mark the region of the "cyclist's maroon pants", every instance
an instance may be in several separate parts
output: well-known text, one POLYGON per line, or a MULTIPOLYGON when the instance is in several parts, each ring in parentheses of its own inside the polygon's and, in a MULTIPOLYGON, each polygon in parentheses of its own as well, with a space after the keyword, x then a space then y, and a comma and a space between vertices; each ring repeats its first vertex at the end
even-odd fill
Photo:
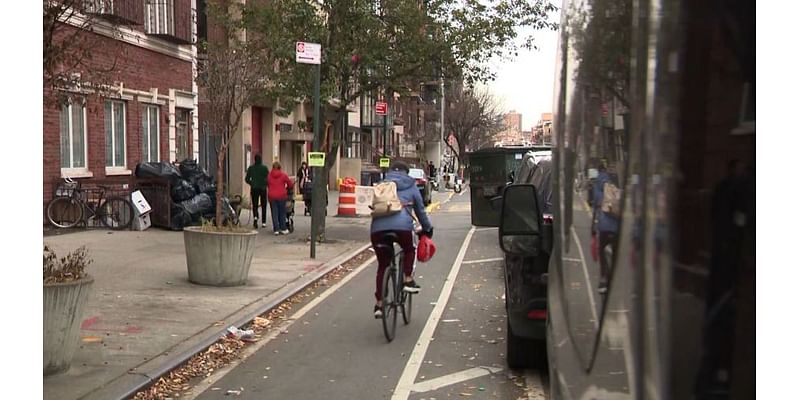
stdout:
POLYGON ((375 296, 376 300, 381 300, 382 296, 382 281, 384 272, 391 262, 391 250, 377 245, 382 244, 382 239, 385 234, 389 232, 395 233, 398 238, 398 243, 406 255, 411 255, 403 257, 403 270, 405 275, 411 276, 413 272, 413 267, 414 259, 416 255, 413 240, 413 231, 395 230, 389 231, 380 231, 371 234, 371 241, 378 260, 378 269, 376 279, 376 287, 375 296))

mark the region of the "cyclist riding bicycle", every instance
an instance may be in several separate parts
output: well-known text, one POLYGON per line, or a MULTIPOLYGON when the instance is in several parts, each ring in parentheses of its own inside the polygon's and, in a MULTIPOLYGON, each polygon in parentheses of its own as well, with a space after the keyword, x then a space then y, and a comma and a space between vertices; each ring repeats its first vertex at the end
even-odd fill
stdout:
POLYGON ((374 314, 375 318, 382 318, 381 302, 382 296, 381 290, 382 278, 385 270, 391 261, 391 255, 389 250, 380 245, 385 234, 392 233, 397 235, 397 241, 406 256, 403 258, 404 286, 403 290, 410 293, 418 293, 420 288, 413 278, 414 263, 416 255, 413 237, 414 231, 414 221, 411 208, 422 225, 422 234, 432 239, 433 233, 433 228, 423 206, 423 200, 414 178, 408 175, 410 170, 408 165, 401 161, 395 161, 386 175, 384 180, 396 182, 397 194, 404 208, 401 212, 390 215, 372 218, 371 227, 371 241, 378 260, 378 268, 376 278, 376 284, 374 314))

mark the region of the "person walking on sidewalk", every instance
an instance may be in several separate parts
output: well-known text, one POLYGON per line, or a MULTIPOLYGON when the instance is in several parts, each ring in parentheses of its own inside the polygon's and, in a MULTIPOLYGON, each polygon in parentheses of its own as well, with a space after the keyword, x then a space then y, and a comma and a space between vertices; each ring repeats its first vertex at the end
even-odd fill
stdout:
POLYGON ((269 174, 268 179, 268 197, 272 215, 273 229, 274 235, 284 234, 288 234, 286 215, 286 202, 288 198, 288 188, 292 188, 294 184, 285 172, 282 171, 281 163, 274 161, 272 170, 269 174))
POLYGON ((311 180, 312 178, 311 171, 308 167, 307 163, 303 161, 300 168, 297 172, 296 178, 298 185, 298 192, 302 194, 305 206, 304 215, 310 215, 311 207, 311 180))
POLYGON ((399 244, 406 255, 403 259, 404 285, 403 291, 417 294, 421 288, 413 279, 414 262, 416 257, 416 251, 413 239, 414 229, 414 220, 412 216, 412 208, 423 229, 421 234, 433 238, 433 228, 424 208, 423 200, 414 178, 408 175, 410 170, 408 165, 401 161, 395 161, 384 179, 388 181, 392 181, 396 183, 398 197, 403 206, 403 210, 397 213, 373 218, 370 226, 371 241, 378 260, 378 268, 376 274, 376 289, 375 294, 376 304, 373 310, 375 318, 382 318, 381 300, 382 296, 382 278, 385 270, 391 261, 389 252, 380 245, 385 234, 392 233, 397 235, 399 244))
POLYGON ((254 164, 247 168, 245 182, 250 185, 250 193, 254 220, 253 224, 256 229, 258 228, 258 220, 259 216, 258 209, 260 204, 261 210, 261 223, 263 228, 266 224, 267 188, 267 176, 269 172, 268 167, 262 163, 262 159, 260 154, 256 154, 254 164))

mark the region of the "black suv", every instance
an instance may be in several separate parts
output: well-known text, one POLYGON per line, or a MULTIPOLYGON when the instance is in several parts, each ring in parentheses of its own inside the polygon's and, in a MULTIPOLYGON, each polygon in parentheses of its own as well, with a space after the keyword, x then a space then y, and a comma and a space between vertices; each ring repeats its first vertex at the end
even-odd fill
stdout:
POLYGON ((552 248, 552 167, 551 159, 529 151, 523 157, 522 162, 509 185, 504 188, 502 196, 493 199, 494 206, 501 208, 499 235, 500 246, 505 256, 505 299, 507 314, 507 360, 510 368, 526 368, 546 359, 547 280, 548 264, 552 248))

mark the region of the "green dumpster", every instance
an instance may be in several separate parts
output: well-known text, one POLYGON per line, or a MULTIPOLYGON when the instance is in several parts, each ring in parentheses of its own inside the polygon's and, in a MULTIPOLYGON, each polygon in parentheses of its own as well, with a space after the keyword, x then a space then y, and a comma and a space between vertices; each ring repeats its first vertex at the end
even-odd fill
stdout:
POLYGON ((497 227, 499 223, 500 211, 492 209, 489 199, 502 194, 502 190, 511 179, 511 173, 517 170, 522 160, 524 154, 528 151, 550 150, 550 147, 503 147, 487 148, 468 153, 469 167, 469 178, 471 209, 471 224, 477 226, 497 227))

